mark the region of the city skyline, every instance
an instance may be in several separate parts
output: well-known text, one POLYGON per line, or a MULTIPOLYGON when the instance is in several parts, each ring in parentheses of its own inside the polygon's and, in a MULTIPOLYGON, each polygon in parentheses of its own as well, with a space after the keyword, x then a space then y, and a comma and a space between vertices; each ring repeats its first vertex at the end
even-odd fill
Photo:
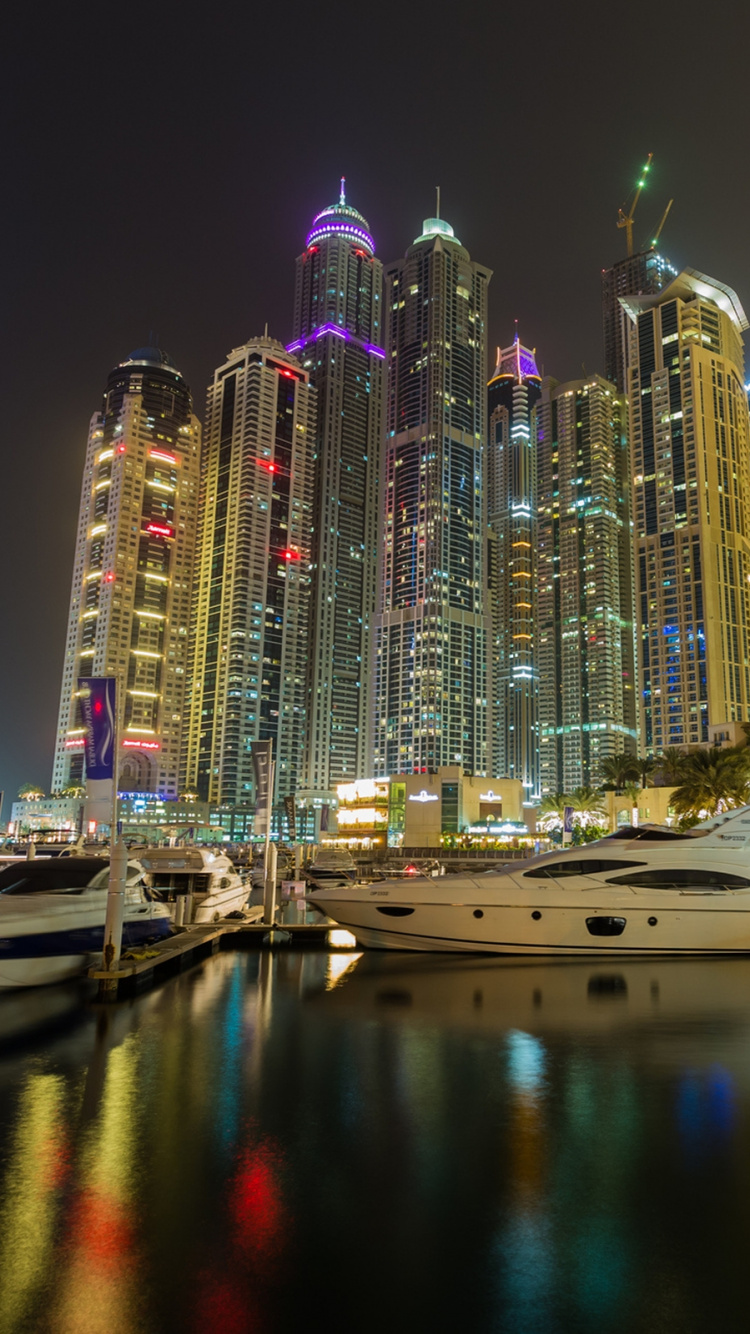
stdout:
MULTIPOLYGON (((515 317, 537 345, 541 371, 565 380, 604 370, 600 320, 600 273, 626 254, 617 209, 630 196, 648 152, 655 155, 634 223, 635 248, 647 243, 670 198, 675 199, 660 242, 676 269, 689 265, 729 283, 750 304, 750 259, 743 225, 750 206, 750 180, 738 167, 733 136, 717 136, 711 116, 686 121, 680 98, 616 96, 623 22, 587 2, 534 32, 534 95, 520 63, 505 69, 501 99, 494 78, 496 45, 527 47, 529 26, 522 11, 465 16, 459 53, 440 23, 385 3, 357 54, 356 82, 366 98, 402 79, 400 96, 382 98, 369 128, 332 101, 324 133, 310 132, 310 73, 333 78, 339 91, 354 73, 349 29, 335 7, 315 19, 291 5, 290 41, 280 65, 259 58, 276 45, 278 32, 271 11, 252 12, 230 0, 218 24, 163 6, 152 15, 137 63, 114 13, 80 14, 73 26, 60 11, 33 26, 31 12, 12 15, 17 41, 7 47, 7 183, 11 206, 0 221, 6 295, 0 404, 0 456, 6 493, 29 501, 5 506, 2 548, 7 569, 3 613, 11 648, 0 663, 0 786, 8 794, 26 779, 44 780, 53 743, 87 425, 108 368, 157 333, 192 387, 199 416, 213 371, 227 350, 268 327, 284 343, 293 338, 288 277, 307 220, 335 196, 342 173, 361 213, 371 222, 379 256, 389 263, 416 233, 440 183, 444 211, 471 252, 494 270, 487 345, 508 345, 515 317), (502 171, 493 171, 501 117, 509 106, 523 107, 523 134, 504 134, 502 171), (459 114, 452 91, 467 77, 474 90, 470 123, 459 114), (127 189, 115 186, 111 163, 128 162, 127 189), (403 82, 402 56, 412 42, 419 53, 403 82), (574 53, 586 77, 571 80, 565 53, 574 53), (107 76, 91 82, 106 50, 107 76)), ((701 63, 695 36, 718 25, 695 0, 661 3, 650 16, 649 42, 627 52, 627 88, 652 87, 652 49, 668 50, 675 69, 701 63)), ((744 112, 744 42, 722 43, 722 60, 701 65, 702 97, 738 125, 744 112)))

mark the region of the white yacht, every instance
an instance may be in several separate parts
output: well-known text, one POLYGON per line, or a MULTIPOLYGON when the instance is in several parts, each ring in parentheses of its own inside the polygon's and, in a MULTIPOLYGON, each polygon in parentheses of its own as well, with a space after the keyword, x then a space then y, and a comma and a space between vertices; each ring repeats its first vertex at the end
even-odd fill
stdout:
POLYGON ((354 934, 361 945, 384 949, 479 952, 556 956, 750 953, 750 810, 749 806, 723 814, 683 833, 661 826, 626 827, 594 843, 542 855, 472 876, 460 874, 431 879, 417 877, 326 889, 319 886, 306 897, 317 909, 354 934))
POLYGON ((221 853, 198 847, 180 848, 161 847, 146 849, 139 853, 139 861, 148 875, 152 893, 168 906, 176 925, 203 924, 217 921, 231 913, 242 910, 248 898, 248 887, 228 857, 221 853))
MULTIPOLYGON (((103 946, 110 861, 99 857, 64 857, 26 860, 0 870, 0 988, 28 986, 55 983, 80 974, 95 961, 103 946)), ((153 901, 144 883, 142 868, 137 862, 128 862, 122 944, 123 950, 171 935, 172 927, 167 906, 153 901)))
POLYGON ((352 885, 356 881, 357 865, 350 852, 346 849, 330 848, 324 846, 319 849, 313 862, 306 868, 305 875, 306 879, 319 887, 344 886, 352 885))

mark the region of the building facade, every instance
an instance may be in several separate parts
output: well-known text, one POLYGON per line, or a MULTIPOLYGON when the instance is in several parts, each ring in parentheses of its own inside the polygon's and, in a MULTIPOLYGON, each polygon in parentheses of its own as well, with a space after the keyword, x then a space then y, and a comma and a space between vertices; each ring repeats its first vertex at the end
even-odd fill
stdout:
POLYGON ((58 792, 83 782, 83 731, 77 683, 80 676, 116 676, 118 683, 119 742, 118 780, 121 787, 173 796, 178 793, 197 515, 201 436, 188 385, 169 357, 158 349, 150 347, 135 351, 110 373, 102 409, 91 420, 82 486, 52 786, 58 792))
POLYGON ((602 272, 602 309, 605 363, 605 378, 615 384, 619 392, 626 393, 628 389, 630 344, 628 317, 619 298, 634 295, 658 293, 676 276, 676 271, 667 259, 653 247, 648 250, 623 258, 602 272))
POLYGON ((537 661, 539 676, 539 728, 541 793, 564 791, 600 782, 600 761, 619 752, 636 749, 636 716, 632 584, 632 534, 628 500, 630 490, 626 428, 627 403, 613 384, 597 377, 561 384, 545 379, 534 419, 538 476, 537 661))
POLYGON ((489 436, 487 450, 487 495, 489 528, 493 534, 489 607, 492 620, 492 740, 491 771, 494 776, 520 779, 527 802, 539 799, 539 754, 537 709, 538 681, 535 650, 534 599, 536 573, 536 458, 531 436, 531 414, 542 390, 534 352, 520 345, 518 334, 510 348, 498 349, 496 366, 488 385, 489 436))
POLYGON ((275 798, 295 792, 300 785, 306 736, 306 676, 309 646, 310 540, 317 399, 307 371, 275 340, 263 336, 233 350, 224 365, 218 368, 208 392, 200 508, 199 551, 191 638, 192 672, 185 786, 202 800, 240 805, 255 801, 251 745, 256 740, 272 740, 276 767, 275 798))
POLYGON ((748 467, 748 416, 742 336, 749 325, 735 292, 718 282, 687 268, 659 295, 622 298, 631 323, 630 386, 634 503, 638 640, 640 645, 641 730, 645 750, 655 753, 668 746, 708 744, 712 728, 750 719, 750 475, 748 467))
POLYGON ((366 219, 346 203, 343 180, 339 202, 316 216, 297 264, 293 328, 294 340, 287 349, 296 354, 317 390, 318 407, 311 568, 308 706, 308 724, 303 786, 324 801, 331 799, 337 785, 371 772, 371 668, 373 619, 376 607, 380 459, 385 351, 382 347, 382 269, 366 219))
POLYGON ((483 486, 483 454, 486 432, 486 307, 490 270, 472 261, 446 221, 430 218, 404 258, 387 269, 387 346, 389 373, 387 397, 380 607, 376 629, 374 770, 377 776, 407 772, 428 772, 448 764, 458 764, 472 774, 489 772, 488 662, 490 622, 486 612, 486 507, 483 486))

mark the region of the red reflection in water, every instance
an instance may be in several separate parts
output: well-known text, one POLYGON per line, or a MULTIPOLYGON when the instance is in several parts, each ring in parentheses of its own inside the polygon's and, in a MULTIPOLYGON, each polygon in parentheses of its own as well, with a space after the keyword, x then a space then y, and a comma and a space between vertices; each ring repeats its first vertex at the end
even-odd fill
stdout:
POLYGON ((121 1270, 135 1259, 134 1230, 123 1207, 112 1197, 92 1189, 81 1190, 73 1204, 70 1221, 72 1246, 83 1253, 88 1263, 101 1270, 121 1270))
POLYGON ((284 1158, 269 1140, 244 1147, 238 1155, 236 1168, 227 1183, 228 1245, 198 1277, 194 1327, 198 1334, 260 1334, 273 1328, 273 1320, 266 1307, 268 1287, 287 1241, 289 1217, 283 1198, 280 1176, 284 1158))

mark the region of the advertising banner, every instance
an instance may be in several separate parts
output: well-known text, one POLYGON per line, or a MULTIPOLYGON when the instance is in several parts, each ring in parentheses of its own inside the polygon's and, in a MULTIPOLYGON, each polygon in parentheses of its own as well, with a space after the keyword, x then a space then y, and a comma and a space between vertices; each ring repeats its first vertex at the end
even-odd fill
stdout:
POLYGON ((78 688, 80 693, 82 720, 85 731, 84 739, 86 770, 86 778, 91 781, 112 780, 114 772, 116 718, 116 677, 78 678, 78 688))
POLYGON ((255 741, 251 746, 255 783, 255 806, 254 835, 266 835, 270 822, 273 741, 255 741))
POLYGON ((284 805, 288 824, 289 838, 292 843, 296 842, 296 812, 295 797, 293 793, 284 797, 284 805))

